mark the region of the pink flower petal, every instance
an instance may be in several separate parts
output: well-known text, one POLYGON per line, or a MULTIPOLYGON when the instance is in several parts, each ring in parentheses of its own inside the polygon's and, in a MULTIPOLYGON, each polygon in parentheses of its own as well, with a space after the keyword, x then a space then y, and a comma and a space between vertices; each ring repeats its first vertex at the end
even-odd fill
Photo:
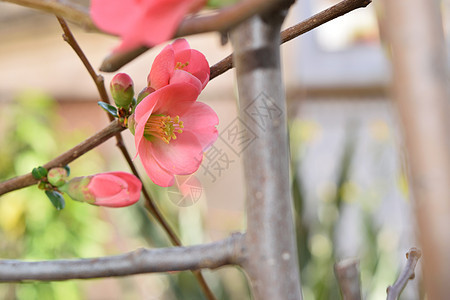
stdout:
POLYGON ((173 185, 174 181, 174 175, 161 167, 157 162, 153 156, 151 148, 153 144, 145 139, 141 144, 139 148, 139 153, 141 161, 147 174, 152 181, 156 184, 163 187, 167 187, 173 185))
POLYGON ((110 172, 110 174, 121 178, 126 181, 127 181, 128 185, 128 189, 129 195, 130 200, 136 202, 139 200, 142 187, 142 183, 141 182, 137 177, 132 174, 124 172, 110 172))
MULTIPOLYGON (((144 134, 145 126, 147 121, 151 115, 159 99, 158 94, 154 95, 157 92, 154 92, 143 99, 137 106, 135 110, 135 146, 138 150, 141 142, 144 138, 144 134)), ((137 158, 138 153, 137 153, 135 157, 133 158, 137 158)))
MULTIPOLYGON (((127 2, 131 7, 124 11, 109 13, 107 17, 98 19, 108 24, 106 27, 119 32, 122 39, 122 44, 114 51, 127 51, 142 45, 153 46, 169 39, 174 35, 179 24, 186 15, 194 9, 200 9, 199 0, 185 0, 181 1, 177 0, 141 1, 128 1, 127 2), (124 22, 119 22, 124 29, 116 29, 121 26, 112 24, 113 20, 118 20, 128 13, 127 20, 124 27, 124 22), (117 19, 110 19, 113 17, 117 19)), ((92 15, 102 14, 101 7, 114 6, 110 10, 123 8, 123 4, 117 5, 118 0, 114 1, 102 0, 103 5, 94 6, 95 10, 92 15)))
POLYGON ((184 131, 186 132, 190 132, 195 135, 199 142, 202 146, 202 151, 204 152, 211 147, 218 137, 218 131, 215 127, 211 127, 209 128, 198 129, 194 131, 188 130, 184 131))
POLYGON ((170 84, 181 83, 188 83, 196 87, 198 91, 199 94, 203 88, 201 81, 197 78, 191 74, 183 70, 175 70, 173 73, 172 77, 170 79, 170 84))
POLYGON ((93 204, 101 206, 114 207, 121 207, 131 205, 139 201, 142 185, 138 178, 131 174, 123 172, 110 172, 108 173, 102 173, 94 175, 90 181, 88 188, 89 190, 95 198, 95 202, 93 204))
POLYGON ((135 203, 136 201, 133 202, 130 200, 128 191, 124 189, 125 190, 122 190, 118 193, 114 195, 107 197, 97 197, 94 203, 93 204, 95 205, 109 207, 122 207, 130 205, 135 203))
MULTIPOLYGON (((216 141, 219 134, 216 127, 219 123, 219 119, 215 111, 210 107, 204 103, 200 102, 196 102, 187 109, 184 113, 180 115, 180 119, 183 121, 184 129, 185 131, 189 131, 195 135, 202 146, 204 152, 216 141)), ((175 110, 174 113, 178 113, 175 110)))
POLYGON ((153 110, 155 114, 166 114, 173 115, 169 112, 174 108, 180 106, 186 108, 191 104, 195 102, 199 94, 198 88, 192 84, 187 82, 180 82, 168 85, 158 90, 151 94, 158 99, 157 103, 153 110))
MULTIPOLYGON (((184 127, 184 131, 188 131, 194 134, 197 138, 202 146, 203 150, 204 151, 215 142, 218 136, 218 132, 216 128, 219 122, 218 116, 213 109, 206 104, 201 102, 196 102, 187 109, 184 113, 180 114, 180 118, 183 122, 184 127)), ((178 113, 177 109, 183 109, 180 107, 178 107, 171 112, 175 114, 178 113)))
POLYGON ((92 0, 91 2, 90 11, 92 19, 97 26, 102 30, 110 33, 122 35, 127 31, 127 27, 131 25, 141 10, 141 7, 136 5, 134 0, 92 0))
POLYGON ((88 186, 88 188, 91 192, 96 198, 109 197, 113 196, 119 193, 123 190, 128 188, 127 182, 119 177, 117 177, 107 173, 98 174, 93 176, 88 186))
POLYGON ((149 74, 147 78, 148 85, 155 89, 158 89, 169 84, 170 77, 174 71, 175 63, 174 57, 175 57, 174 51, 172 45, 167 45, 156 57, 153 63, 149 74))
POLYGON ((156 89, 158 89, 170 83, 181 81, 177 77, 181 71, 181 73, 186 72, 200 81, 200 90, 204 88, 209 80, 210 68, 205 56, 199 51, 190 49, 188 42, 184 39, 177 39, 171 44, 165 47, 155 59, 147 79, 148 85, 156 89), (182 65, 181 69, 177 69, 178 65, 182 65))
POLYGON ((196 50, 190 49, 186 49, 186 50, 175 52, 175 64, 179 62, 179 63, 184 64, 189 63, 182 69, 187 72, 188 72, 194 76, 199 79, 202 84, 203 89, 209 81, 210 69, 209 65, 204 55, 200 52, 196 50))
POLYGON ((187 110, 182 113, 178 112, 178 108, 174 108, 171 113, 179 114, 184 124, 185 128, 196 131, 194 130, 205 128, 214 127, 219 124, 219 119, 215 111, 211 107, 206 104, 202 102, 196 102, 190 105, 188 110, 187 110))
POLYGON ((188 49, 191 49, 189 44, 186 39, 182 38, 178 39, 177 39, 171 44, 175 53, 188 49))
POLYGON ((202 146, 194 134, 190 132, 184 132, 177 135, 177 139, 171 140, 169 144, 167 144, 162 141, 156 141, 151 144, 151 151, 158 164, 172 174, 183 175, 191 174, 199 168, 201 161, 199 161, 199 155, 203 152, 202 146))

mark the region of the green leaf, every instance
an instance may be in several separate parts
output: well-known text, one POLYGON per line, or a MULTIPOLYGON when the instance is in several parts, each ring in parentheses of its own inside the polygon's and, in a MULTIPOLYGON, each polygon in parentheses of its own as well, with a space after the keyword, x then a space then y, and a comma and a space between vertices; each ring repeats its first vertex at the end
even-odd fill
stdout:
POLYGON ((67 177, 71 176, 70 175, 70 167, 67 165, 66 164, 63 168, 65 169, 67 173, 67 177))
POLYGON ((31 172, 33 177, 38 180, 42 179, 42 178, 47 176, 47 170, 41 166, 40 166, 36 168, 33 168, 32 172, 31 172))
POLYGON ((47 196, 53 205, 57 210, 60 210, 64 208, 65 207, 65 203, 64 198, 60 192, 56 191, 51 191, 47 190, 45 192, 47 196))
POLYGON ((115 117, 118 117, 117 110, 117 108, 112 105, 109 104, 105 102, 99 101, 98 104, 99 106, 109 113, 115 117))

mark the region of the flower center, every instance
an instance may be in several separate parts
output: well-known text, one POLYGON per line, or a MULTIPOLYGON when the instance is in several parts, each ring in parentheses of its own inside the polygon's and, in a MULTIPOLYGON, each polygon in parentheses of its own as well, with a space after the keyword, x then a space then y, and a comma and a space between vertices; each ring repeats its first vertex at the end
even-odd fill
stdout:
POLYGON ((171 139, 176 139, 177 137, 174 133, 182 133, 183 123, 178 116, 174 117, 167 116, 165 115, 160 114, 156 115, 151 115, 146 123, 144 130, 144 136, 147 140, 151 141, 155 137, 159 138, 168 144, 171 139))
POLYGON ((181 70, 185 68, 185 67, 189 65, 189 61, 185 62, 184 64, 180 62, 177 62, 175 66, 175 69, 177 69, 181 70))

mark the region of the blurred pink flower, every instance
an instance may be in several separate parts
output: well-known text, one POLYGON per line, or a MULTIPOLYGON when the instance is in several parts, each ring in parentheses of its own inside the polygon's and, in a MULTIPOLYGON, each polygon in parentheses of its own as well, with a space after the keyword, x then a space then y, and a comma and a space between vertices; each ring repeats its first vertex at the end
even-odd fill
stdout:
POLYGON ((135 109, 135 143, 137 152, 149 177, 155 184, 165 187, 173 185, 174 181, 174 175, 186 175, 191 174, 197 170, 201 164, 203 153, 217 138, 218 134, 216 127, 218 120, 217 114, 207 105, 196 101, 199 94, 199 80, 192 81, 193 76, 184 75, 178 76, 169 84, 158 89, 143 99, 135 109))
POLYGON ((172 38, 185 15, 199 11, 205 4, 207 0, 91 0, 91 16, 95 24, 103 31, 118 35, 122 38, 122 44, 113 51, 126 51, 144 45, 149 46, 153 46, 172 38))
POLYGON ((205 56, 200 52, 191 48, 188 42, 184 39, 177 39, 171 44, 167 45, 155 59, 152 65, 151 70, 147 78, 148 86, 156 90, 171 83, 173 80, 187 80, 200 88, 200 92, 205 87, 209 80, 210 68, 205 56), (199 80, 200 85, 194 81, 199 80))
POLYGON ((101 173, 94 175, 74 178, 65 185, 59 188, 60 190, 67 193, 72 199, 90 204, 109 207, 122 207, 131 205, 139 201, 142 184, 136 176, 125 172, 110 172, 108 173, 101 173))

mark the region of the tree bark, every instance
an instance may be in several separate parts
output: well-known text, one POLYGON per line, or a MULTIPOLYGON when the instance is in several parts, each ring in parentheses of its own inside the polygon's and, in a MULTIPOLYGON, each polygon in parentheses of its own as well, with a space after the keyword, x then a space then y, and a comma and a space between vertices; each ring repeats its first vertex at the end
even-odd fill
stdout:
POLYGON ((234 49, 234 63, 236 71, 239 94, 240 119, 243 124, 240 130, 246 130, 247 138, 254 138, 243 153, 246 187, 248 228, 245 237, 245 246, 244 257, 241 263, 248 276, 255 299, 301 299, 300 280, 293 218, 289 166, 289 149, 287 128, 285 95, 280 66, 280 28, 286 11, 280 10, 267 16, 255 16, 235 28, 231 33, 231 39, 234 49))

